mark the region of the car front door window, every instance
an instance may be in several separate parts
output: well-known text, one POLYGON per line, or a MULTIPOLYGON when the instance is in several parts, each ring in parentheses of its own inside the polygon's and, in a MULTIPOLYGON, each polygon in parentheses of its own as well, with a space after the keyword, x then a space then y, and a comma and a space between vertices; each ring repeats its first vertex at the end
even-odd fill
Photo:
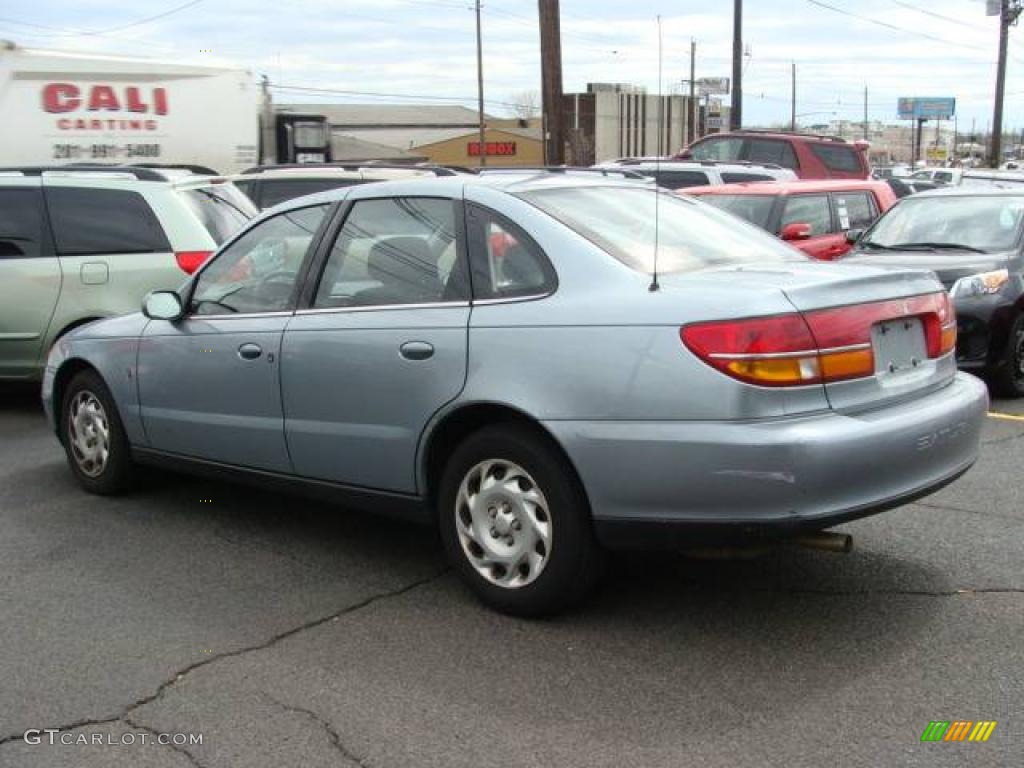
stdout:
POLYGON ((695 160, 705 161, 734 162, 739 160, 744 141, 739 138, 717 138, 702 141, 694 145, 690 151, 690 157, 695 160))
POLYGON ((810 225, 811 229, 810 236, 815 237, 827 234, 832 231, 831 215, 828 197, 824 195, 797 195, 787 199, 780 227, 784 229, 788 224, 797 223, 804 223, 810 225))
POLYGON ((328 205, 322 205, 285 212, 255 226, 234 242, 199 274, 188 310, 195 315, 247 314, 285 311, 291 308, 301 266, 315 234, 326 214, 328 205))

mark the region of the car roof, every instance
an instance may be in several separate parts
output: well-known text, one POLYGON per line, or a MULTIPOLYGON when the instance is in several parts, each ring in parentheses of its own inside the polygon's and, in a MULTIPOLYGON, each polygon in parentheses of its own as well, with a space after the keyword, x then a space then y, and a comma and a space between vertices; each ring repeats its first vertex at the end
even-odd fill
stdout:
POLYGON ((421 196, 460 197, 467 186, 484 186, 515 195, 538 190, 574 188, 603 188, 655 190, 656 186, 629 179, 607 177, 596 174, 584 174, 574 175, 541 171, 526 171, 523 175, 513 173, 478 176, 471 175, 438 177, 429 176, 383 181, 357 187, 341 187, 285 201, 263 212, 262 218, 269 213, 277 213, 298 208, 344 200, 355 190, 366 190, 372 188, 375 194, 382 197, 421 196))
POLYGON ((828 179, 826 180, 810 180, 751 182, 690 188, 685 193, 699 195, 729 194, 744 195, 786 195, 811 193, 874 190, 889 190, 887 182, 879 180, 849 179, 828 179))
POLYGON ((943 187, 918 193, 912 196, 916 199, 934 197, 1024 197, 1024 183, 1017 188, 1004 188, 980 186, 965 186, 943 187))

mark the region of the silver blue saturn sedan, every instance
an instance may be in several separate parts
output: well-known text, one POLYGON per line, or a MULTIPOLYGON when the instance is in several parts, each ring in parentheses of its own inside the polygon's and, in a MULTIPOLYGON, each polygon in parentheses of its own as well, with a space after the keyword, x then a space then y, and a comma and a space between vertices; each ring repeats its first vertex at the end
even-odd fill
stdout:
POLYGON ((882 511, 934 491, 966 471, 975 460, 988 396, 980 381, 955 369, 956 321, 949 297, 931 272, 816 262, 724 212, 641 184, 569 174, 532 173, 399 181, 336 190, 271 208, 220 249, 180 291, 151 293, 140 313, 90 324, 62 339, 48 359, 43 391, 46 409, 78 482, 89 492, 109 494, 127 487, 140 463, 224 475, 335 497, 346 504, 437 523, 452 566, 487 604, 513 614, 556 612, 582 596, 597 577, 605 547, 681 544, 705 530, 783 537, 882 511))

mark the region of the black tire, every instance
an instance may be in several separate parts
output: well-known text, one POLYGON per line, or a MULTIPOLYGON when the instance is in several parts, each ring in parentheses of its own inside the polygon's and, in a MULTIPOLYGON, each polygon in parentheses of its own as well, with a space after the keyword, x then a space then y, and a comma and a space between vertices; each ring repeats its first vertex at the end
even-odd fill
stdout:
POLYGON ((70 468, 76 480, 85 490, 98 495, 113 495, 128 489, 135 479, 135 468, 131 458, 129 444, 113 398, 101 377, 94 370, 84 370, 74 375, 63 394, 58 428, 61 442, 64 446, 70 468), (83 466, 73 441, 73 405, 79 397, 91 397, 98 401, 107 430, 107 457, 98 471, 90 472, 88 463, 83 466))
POLYGON ((1010 330, 1000 366, 991 373, 989 378, 994 394, 1001 397, 1012 398, 1024 397, 1024 313, 1018 314, 1010 330))
MULTIPOLYGON (((441 538, 451 566, 485 604, 501 612, 521 616, 548 615, 566 609, 583 598, 599 578, 605 555, 594 536, 589 507, 584 491, 572 467, 547 437, 527 425, 498 425, 485 428, 469 436, 454 451, 443 471, 438 494, 438 518, 441 538), (500 586, 482 574, 472 560, 459 532, 458 515, 469 518, 469 507, 458 502, 462 481, 473 482, 471 472, 489 460, 512 463, 526 472, 547 503, 544 516, 550 521, 550 548, 546 553, 546 561, 533 580, 518 586, 500 586)), ((537 544, 540 550, 545 550, 542 542, 537 544)), ((492 526, 490 535, 497 537, 492 526)), ((509 531, 510 536, 521 535, 509 531)), ((499 574, 505 570, 497 566, 499 574)))

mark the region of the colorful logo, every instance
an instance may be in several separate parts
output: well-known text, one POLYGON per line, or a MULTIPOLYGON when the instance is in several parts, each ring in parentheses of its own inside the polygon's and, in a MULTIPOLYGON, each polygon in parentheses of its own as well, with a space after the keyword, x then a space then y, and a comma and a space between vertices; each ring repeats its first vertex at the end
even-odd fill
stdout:
POLYGON ((926 728, 921 736, 921 742, 961 742, 965 741, 978 742, 988 741, 998 721, 931 721, 926 728))

